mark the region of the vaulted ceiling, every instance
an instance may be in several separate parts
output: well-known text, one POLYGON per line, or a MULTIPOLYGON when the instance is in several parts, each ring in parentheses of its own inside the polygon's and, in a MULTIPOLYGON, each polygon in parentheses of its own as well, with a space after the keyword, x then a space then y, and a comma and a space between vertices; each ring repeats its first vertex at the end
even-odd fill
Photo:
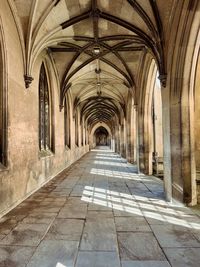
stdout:
POLYGON ((130 91, 133 95, 137 89, 137 76, 139 71, 141 58, 145 52, 151 53, 157 63, 160 75, 165 75, 165 68, 163 52, 164 46, 164 39, 163 32, 168 22, 174 0, 77 0, 15 0, 15 3, 22 27, 21 37, 24 41, 25 80, 27 88, 32 80, 32 71, 34 63, 40 53, 47 50, 54 62, 59 79, 60 85, 60 106, 62 107, 66 93, 70 92, 73 98, 75 108, 80 106, 81 114, 84 115, 90 125, 101 120, 107 122, 114 116, 119 116, 119 112, 124 109, 130 91))

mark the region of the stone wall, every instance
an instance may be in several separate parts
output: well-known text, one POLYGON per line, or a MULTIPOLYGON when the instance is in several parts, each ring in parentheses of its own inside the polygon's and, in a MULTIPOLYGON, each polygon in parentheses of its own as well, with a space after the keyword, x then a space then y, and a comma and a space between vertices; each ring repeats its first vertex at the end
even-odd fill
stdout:
MULTIPOLYGON (((34 66, 33 73, 34 80, 29 89, 25 89, 24 76, 24 65, 19 35, 13 15, 7 1, 1 1, 0 13, 3 32, 6 61, 7 81, 7 112, 8 118, 7 122, 8 126, 7 129, 8 151, 7 155, 8 163, 8 167, 0 169, 0 216, 1 216, 23 200, 62 170, 84 155, 89 149, 88 145, 76 147, 73 140, 71 140, 72 144, 71 149, 66 148, 64 142, 64 112, 59 110, 59 91, 54 72, 49 60, 47 60, 49 74, 51 77, 51 87, 52 97, 53 119, 55 151, 48 157, 40 157, 39 148, 38 120, 39 116, 38 99, 38 81, 40 67, 43 60, 49 56, 45 53, 40 56, 34 66)), ((74 121, 72 118, 71 123, 71 136, 74 137, 74 121)))

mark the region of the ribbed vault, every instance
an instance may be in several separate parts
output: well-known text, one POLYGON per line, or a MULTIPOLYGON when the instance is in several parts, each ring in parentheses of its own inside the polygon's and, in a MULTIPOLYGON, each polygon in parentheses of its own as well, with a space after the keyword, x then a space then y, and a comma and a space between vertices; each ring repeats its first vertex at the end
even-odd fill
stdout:
POLYGON ((36 60, 39 54, 46 50, 54 64, 60 86, 60 109, 62 109, 66 94, 70 92, 74 103, 74 113, 76 113, 76 108, 79 108, 81 115, 90 126, 99 121, 107 122, 117 118, 120 123, 120 114, 125 112, 124 110, 129 94, 134 98, 138 89, 137 79, 141 66, 141 61, 146 53, 150 53, 157 63, 161 79, 164 85, 166 75, 165 71, 164 52, 164 40, 163 29, 166 22, 166 17, 163 11, 170 12, 172 5, 172 1, 136 0, 117 0, 113 1, 95 0, 45 0, 41 1, 37 0, 30 1, 18 0, 15 3, 18 14, 21 19, 21 26, 19 26, 19 31, 21 35, 24 58, 25 78, 26 87, 29 87, 32 80, 32 71, 36 60))

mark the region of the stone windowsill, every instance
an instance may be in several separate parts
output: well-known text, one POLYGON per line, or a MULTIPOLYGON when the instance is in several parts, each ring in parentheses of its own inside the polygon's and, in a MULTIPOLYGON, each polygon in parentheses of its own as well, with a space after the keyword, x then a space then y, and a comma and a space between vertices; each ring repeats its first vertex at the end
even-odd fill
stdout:
POLYGON ((39 151, 39 157, 40 159, 49 157, 53 157, 54 155, 54 153, 52 151, 48 150, 43 150, 39 151))
POLYGON ((65 148, 66 151, 70 151, 72 149, 70 148, 66 145, 65 148))
POLYGON ((0 163, 0 172, 8 171, 9 170, 8 167, 7 167, 0 163))

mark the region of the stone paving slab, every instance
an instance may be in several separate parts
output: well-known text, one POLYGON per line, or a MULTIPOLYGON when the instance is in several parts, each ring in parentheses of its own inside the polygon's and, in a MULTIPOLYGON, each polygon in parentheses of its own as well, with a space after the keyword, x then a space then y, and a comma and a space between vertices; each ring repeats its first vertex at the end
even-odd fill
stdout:
POLYGON ((50 225, 53 221, 55 219, 56 215, 55 213, 40 213, 36 214, 31 214, 23 219, 22 222, 22 223, 29 224, 45 224, 50 225))
POLYGON ((96 200, 95 203, 97 204, 91 203, 89 204, 88 209, 90 211, 108 211, 112 210, 112 204, 107 202, 108 201, 101 201, 103 202, 96 200), (97 203, 102 203, 102 205, 98 205, 97 203))
POLYGON ((104 218, 101 220, 99 220, 98 217, 96 221, 87 219, 83 233, 83 237, 82 237, 80 249, 83 250, 106 251, 116 251, 117 249, 117 242, 115 228, 114 220, 109 218, 104 218))
POLYGON ((61 240, 76 241, 80 241, 80 240, 82 233, 84 224, 84 220, 76 219, 56 219, 51 226, 48 232, 45 237, 45 240, 61 240))
POLYGON ((78 255, 77 264, 76 262, 76 267, 120 267, 120 262, 118 254, 115 252, 84 252, 80 251, 78 255))
POLYGON ((200 248, 167 248, 163 250, 166 254, 170 262, 173 267, 196 267, 200 266, 200 248))
POLYGON ((22 223, 18 225, 5 237, 5 238, 0 241, 0 244, 7 245, 12 245, 33 246, 37 246, 40 242, 46 233, 48 229, 48 225, 44 224, 26 224, 22 223))
POLYGON ((36 251, 27 266, 28 267, 55 267, 60 265, 61 266, 73 267, 75 265, 75 261, 78 248, 78 243, 77 241, 55 240, 45 240, 41 242, 36 251))
POLYGON ((34 252, 35 249, 30 247, 16 246, 9 246, 11 247, 5 246, 0 246, 0 266, 3 267, 25 267, 28 262, 32 256, 34 252))
POLYGON ((140 261, 149 260, 157 260, 161 261, 166 259, 156 239, 153 234, 154 233, 138 232, 140 233, 134 232, 130 232, 126 233, 118 233, 118 238, 120 254, 120 258, 123 260, 142 260, 140 261))
POLYGON ((104 267, 199 267, 200 258, 200 212, 196 209, 191 209, 179 203, 172 203, 166 202, 163 196, 163 185, 161 180, 155 177, 137 173, 137 167, 128 163, 118 155, 106 149, 94 149, 77 162, 65 170, 0 220, 0 267, 104 267))
POLYGON ((181 226, 173 225, 169 224, 171 225, 153 225, 151 226, 154 234, 162 247, 170 247, 168 248, 174 247, 172 248, 181 247, 199 247, 200 250, 200 243, 195 237, 191 231, 190 230, 192 229, 181 226))
POLYGON ((65 205, 60 211, 58 215, 58 218, 77 218, 82 219, 80 218, 84 219, 86 217, 87 209, 87 204, 76 205, 72 204, 67 204, 69 205, 65 205))
POLYGON ((105 218, 113 218, 113 212, 111 211, 98 211, 88 210, 87 215, 87 217, 86 215, 87 219, 94 220, 98 219, 99 220, 103 220, 105 218))
POLYGON ((18 222, 24 218, 26 216, 4 216, 4 217, 0 219, 0 233, 1 235, 5 235, 9 234, 12 229, 16 226, 17 226, 18 222))
POLYGON ((3 234, 0 234, 0 240, 1 240, 7 236, 3 234))
POLYGON ((150 227, 144 217, 140 216, 136 216, 132 217, 117 217, 115 218, 116 230, 119 232, 150 232, 152 231, 150 227))
POLYGON ((122 261, 122 267, 169 267, 172 266, 168 263, 170 262, 165 261, 122 261))

